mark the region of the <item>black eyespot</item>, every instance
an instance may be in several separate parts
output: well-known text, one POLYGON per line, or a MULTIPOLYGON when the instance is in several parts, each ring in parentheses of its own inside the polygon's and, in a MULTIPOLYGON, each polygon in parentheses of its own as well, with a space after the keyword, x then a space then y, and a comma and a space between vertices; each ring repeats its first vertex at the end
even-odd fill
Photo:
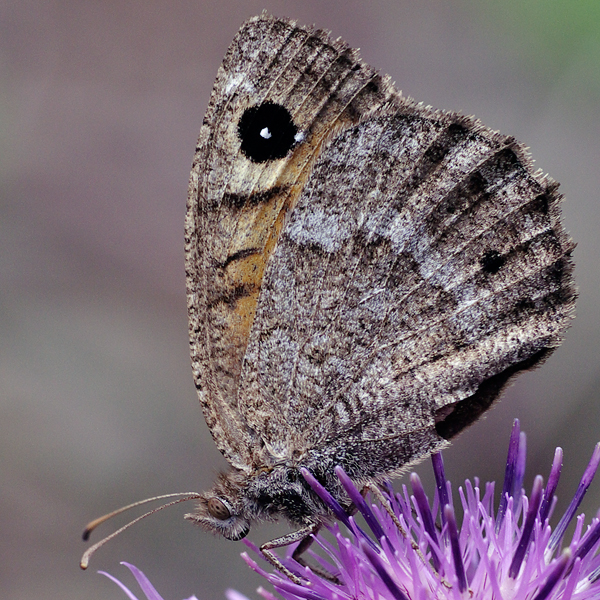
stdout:
POLYGON ((496 274, 499 270, 504 264, 506 260, 500 253, 494 250, 488 250, 482 258, 480 262, 483 270, 488 273, 492 274, 496 274))
POLYGON ((207 507, 209 514, 213 517, 220 520, 226 520, 230 518, 231 514, 229 509, 221 499, 213 497, 208 500, 207 507))
POLYGON ((284 106, 268 101, 260 105, 246 109, 238 124, 238 135, 241 141, 241 150, 250 160, 256 163, 261 163, 271 160, 283 158, 296 143, 296 135, 298 131, 288 110, 284 106))

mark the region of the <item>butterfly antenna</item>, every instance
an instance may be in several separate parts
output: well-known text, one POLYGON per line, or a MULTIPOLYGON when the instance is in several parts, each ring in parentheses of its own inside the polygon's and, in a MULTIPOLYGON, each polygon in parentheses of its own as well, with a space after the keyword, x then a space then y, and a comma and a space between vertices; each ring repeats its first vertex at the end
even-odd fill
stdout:
POLYGON ((193 492, 187 492, 185 493, 174 493, 157 496, 145 499, 120 508, 92 521, 86 525, 82 536, 84 541, 88 540, 91 533, 98 526, 111 518, 136 507, 158 500, 180 496, 184 496, 183 497, 160 506, 136 518, 103 539, 86 550, 81 559, 80 566, 83 570, 87 569, 91 556, 103 545, 124 531, 141 520, 161 510, 179 503, 200 498, 200 494, 193 492))

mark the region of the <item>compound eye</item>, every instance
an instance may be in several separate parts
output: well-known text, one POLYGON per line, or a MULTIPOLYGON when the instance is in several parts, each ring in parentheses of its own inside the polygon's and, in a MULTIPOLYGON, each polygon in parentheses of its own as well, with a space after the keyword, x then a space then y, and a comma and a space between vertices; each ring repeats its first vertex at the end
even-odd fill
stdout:
POLYGON ((208 504, 207 506, 209 514, 213 517, 220 520, 226 520, 230 518, 231 514, 229 509, 225 503, 219 498, 213 497, 208 500, 208 504))

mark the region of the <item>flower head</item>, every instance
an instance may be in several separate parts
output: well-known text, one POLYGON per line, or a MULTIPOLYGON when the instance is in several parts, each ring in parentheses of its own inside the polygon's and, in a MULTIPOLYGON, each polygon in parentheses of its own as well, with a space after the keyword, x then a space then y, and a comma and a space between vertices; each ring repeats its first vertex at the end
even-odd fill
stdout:
MULTIPOLYGON (((396 495, 389 485, 384 503, 368 504, 340 468, 338 476, 370 530, 369 535, 359 527, 352 516, 345 520, 350 535, 343 534, 338 523, 328 526, 334 542, 319 534, 314 541, 323 550, 326 557, 310 553, 319 568, 335 575, 337 582, 332 581, 313 570, 301 567, 291 559, 292 546, 283 564, 307 583, 299 586, 278 573, 267 573, 245 553, 244 558, 251 568, 267 578, 285 600, 343 600, 359 599, 422 600, 433 598, 456 600, 467 598, 502 600, 589 600, 600 597, 600 512, 584 530, 584 515, 578 515, 572 541, 565 540, 565 534, 600 464, 600 443, 596 447, 573 500, 553 531, 548 521, 557 500, 554 495, 562 468, 562 450, 557 448, 546 486, 540 476, 536 476, 529 496, 522 490, 526 453, 525 437, 516 420, 510 440, 504 485, 498 509, 494 509, 494 485, 488 482, 482 490, 477 479, 457 491, 463 514, 461 524, 457 519, 451 487, 445 476, 441 454, 431 457, 437 485, 432 505, 428 499, 417 474, 411 474, 412 495, 404 485, 402 493, 396 495)), ((336 514, 339 510, 315 480, 307 476, 309 483, 336 514)), ((271 594, 260 591, 267 600, 274 600, 271 594)), ((259 552, 249 541, 245 543, 252 549, 259 552)))

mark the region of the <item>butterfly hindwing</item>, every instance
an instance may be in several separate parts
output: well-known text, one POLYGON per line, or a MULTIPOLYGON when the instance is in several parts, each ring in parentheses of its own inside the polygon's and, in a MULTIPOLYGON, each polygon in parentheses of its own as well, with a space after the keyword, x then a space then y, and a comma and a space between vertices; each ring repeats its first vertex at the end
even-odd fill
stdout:
POLYGON ((521 145, 460 116, 423 110, 421 115, 395 112, 366 120, 336 136, 321 154, 271 258, 265 275, 237 401, 247 422, 261 436, 274 460, 285 461, 315 453, 323 463, 325 454, 351 471, 359 463, 364 477, 390 474, 441 445, 486 410, 511 375, 540 361, 558 344, 569 322, 575 298, 569 256, 572 246, 560 224, 556 185, 534 174, 521 145))

